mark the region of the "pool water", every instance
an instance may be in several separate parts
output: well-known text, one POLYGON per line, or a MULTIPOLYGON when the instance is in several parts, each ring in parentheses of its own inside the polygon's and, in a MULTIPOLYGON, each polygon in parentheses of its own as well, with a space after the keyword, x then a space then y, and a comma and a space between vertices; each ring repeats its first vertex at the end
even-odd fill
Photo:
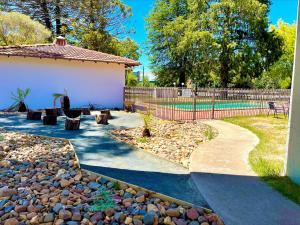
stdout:
MULTIPOLYGON (((261 106, 261 104, 253 102, 215 102, 214 108, 217 109, 235 109, 254 108, 260 108, 261 106)), ((175 109, 192 110, 194 109, 194 107, 193 103, 189 102, 180 103, 176 102, 178 103, 164 103, 160 105, 171 107, 174 107, 175 109)), ((197 110, 208 110, 212 109, 213 105, 212 102, 197 102, 196 107, 197 110)))

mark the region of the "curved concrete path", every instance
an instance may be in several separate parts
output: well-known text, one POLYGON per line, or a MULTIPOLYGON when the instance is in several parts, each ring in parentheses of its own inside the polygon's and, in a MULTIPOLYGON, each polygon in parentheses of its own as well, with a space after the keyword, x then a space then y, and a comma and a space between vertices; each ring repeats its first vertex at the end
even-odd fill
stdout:
POLYGON ((223 219, 226 225, 300 225, 300 207, 277 192, 264 183, 257 177, 248 164, 248 154, 259 142, 258 137, 248 130, 232 124, 217 120, 203 122, 219 130, 219 135, 213 140, 204 144, 191 155, 190 162, 191 160, 190 169, 191 175, 197 187, 204 197, 207 202, 223 219))
POLYGON ((41 121, 27 121, 25 115, 0 115, 0 127, 9 130, 29 133, 31 134, 64 138, 69 139, 73 145, 82 168, 92 171, 152 190, 179 199, 190 202, 196 205, 208 207, 204 199, 197 189, 191 178, 188 170, 179 165, 155 156, 147 152, 135 149, 126 144, 118 142, 108 135, 108 132, 114 129, 127 128, 134 127, 142 125, 142 121, 139 115, 115 111, 111 114, 115 117, 109 121, 110 124, 106 126, 97 125, 93 116, 83 116, 81 120, 80 131, 64 131, 64 117, 58 117, 58 125, 54 126, 43 126, 41 121))

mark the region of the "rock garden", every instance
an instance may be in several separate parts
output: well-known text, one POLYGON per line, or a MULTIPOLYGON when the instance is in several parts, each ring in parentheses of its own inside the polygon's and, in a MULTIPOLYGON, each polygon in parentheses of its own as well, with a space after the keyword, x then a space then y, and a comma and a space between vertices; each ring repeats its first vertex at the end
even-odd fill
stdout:
MULTIPOLYGON (((65 140, 40 137, 0 130, 0 224, 9 225, 37 224, 52 225, 66 224, 71 225, 81 224, 85 225, 102 224, 150 225, 155 224, 180 225, 223 225, 219 217, 207 209, 174 203, 145 190, 119 182, 106 179, 80 169, 71 145, 65 140)), ((173 125, 172 124, 162 124, 161 127, 166 126, 169 130, 173 125)))
POLYGON ((144 127, 140 127, 129 129, 115 130, 111 132, 111 135, 118 140, 125 142, 140 149, 147 151, 176 163, 179 163, 188 169, 189 163, 189 159, 192 152, 201 146, 201 143, 211 140, 217 135, 217 130, 213 129, 213 128, 198 121, 178 122, 180 121, 168 121, 155 118, 144 118, 146 121, 144 127), (151 131, 151 135, 147 136, 143 135, 145 127, 151 131))

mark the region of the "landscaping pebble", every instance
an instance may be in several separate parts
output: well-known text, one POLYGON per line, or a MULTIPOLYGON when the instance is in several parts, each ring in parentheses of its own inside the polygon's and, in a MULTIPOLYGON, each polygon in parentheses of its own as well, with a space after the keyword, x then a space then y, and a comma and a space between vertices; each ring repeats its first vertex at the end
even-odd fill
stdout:
POLYGON ((46 138, 0 130, 0 134, 5 138, 0 143, 0 151, 4 148, 1 160, 3 167, 0 167, 0 225, 36 225, 40 224, 47 225, 100 225, 109 224, 116 225, 120 224, 133 225, 155 225, 159 224, 176 225, 197 225, 205 223, 209 225, 223 225, 222 221, 214 214, 207 210, 178 205, 158 198, 145 191, 130 187, 122 183, 117 184, 102 177, 80 170, 74 152, 68 142, 60 139, 46 138))
POLYGON ((111 131, 111 135, 118 140, 125 142, 136 147, 150 152, 154 154, 167 159, 174 162, 179 163, 185 167, 189 167, 189 158, 192 152, 198 148, 199 148, 200 144, 204 142, 209 140, 217 135, 217 131, 214 129, 198 121, 194 122, 189 122, 167 121, 156 118, 154 118, 151 123, 150 127, 152 136, 149 138, 142 138, 143 127, 134 128, 118 130, 111 131))

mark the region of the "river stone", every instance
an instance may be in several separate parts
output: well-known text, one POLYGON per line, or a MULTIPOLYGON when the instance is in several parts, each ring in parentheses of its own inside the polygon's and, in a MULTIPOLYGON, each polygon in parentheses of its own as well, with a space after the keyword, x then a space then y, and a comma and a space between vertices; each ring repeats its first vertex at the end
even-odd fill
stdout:
POLYGON ((72 213, 70 211, 63 209, 62 208, 59 212, 59 218, 65 220, 73 218, 72 217, 72 213))
POLYGON ((88 185, 89 188, 93 190, 98 190, 101 186, 102 185, 96 182, 90 182, 88 185))
POLYGON ((53 222, 55 217, 53 213, 47 213, 44 217, 44 223, 53 222))
POLYGON ((189 209, 188 209, 186 214, 188 218, 192 220, 196 220, 199 216, 199 214, 197 210, 193 208, 189 209))
POLYGON ((18 220, 14 218, 10 218, 10 219, 5 220, 4 225, 17 225, 18 224, 18 220))
POLYGON ((171 208, 166 211, 166 215, 170 216, 171 217, 179 217, 180 215, 180 213, 178 209, 171 208))
POLYGON ((199 225, 199 222, 197 221, 192 221, 188 224, 191 225, 199 225))
POLYGON ((58 214, 60 210, 64 207, 64 205, 60 203, 59 203, 55 204, 55 205, 53 209, 54 212, 58 214))
POLYGON ((159 211, 157 207, 158 206, 156 206, 153 204, 148 204, 147 207, 147 212, 152 212, 150 211, 157 212, 159 211))
POLYGON ((155 213, 151 212, 149 213, 148 213, 145 215, 143 220, 145 225, 153 225, 154 223, 155 217, 155 213))

